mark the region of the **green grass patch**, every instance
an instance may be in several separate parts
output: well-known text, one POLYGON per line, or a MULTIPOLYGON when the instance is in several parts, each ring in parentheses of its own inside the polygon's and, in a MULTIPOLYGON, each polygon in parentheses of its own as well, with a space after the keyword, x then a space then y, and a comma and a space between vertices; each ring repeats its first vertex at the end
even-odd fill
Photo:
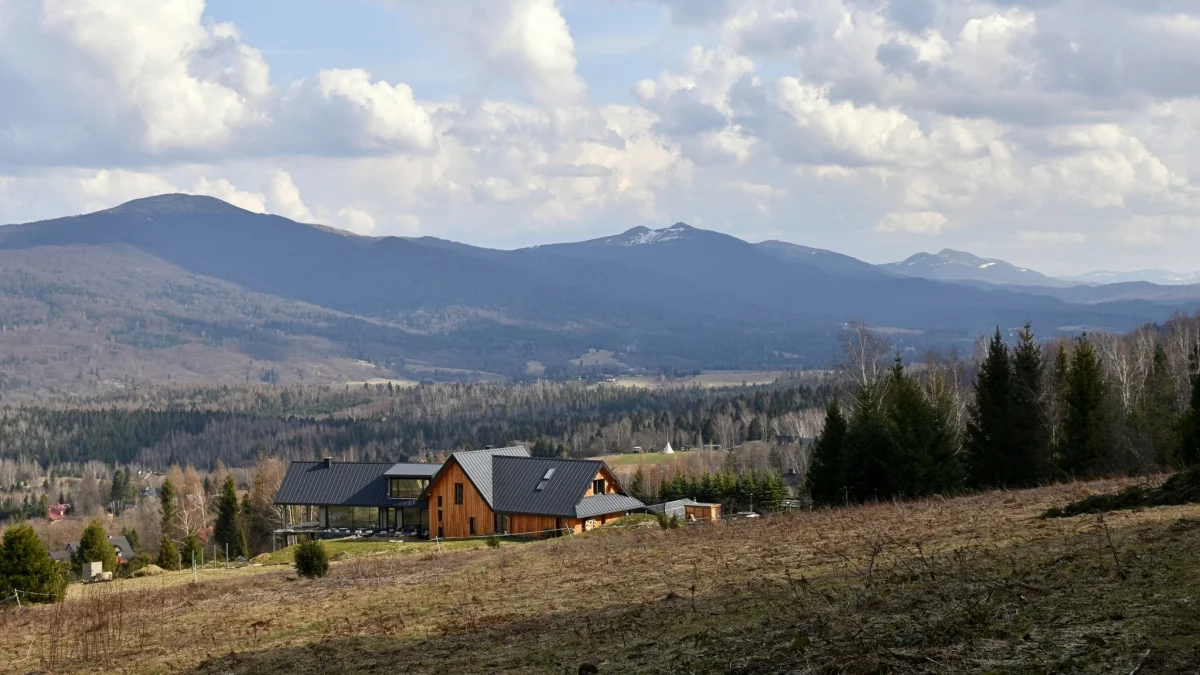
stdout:
MULTIPOLYGON (((484 539, 433 542, 435 541, 402 541, 377 538, 365 538, 351 539, 324 540, 325 545, 331 559, 335 561, 361 556, 379 554, 390 554, 405 555, 426 553, 437 550, 446 551, 469 550, 488 548, 484 539)), ((269 565, 294 564, 294 546, 255 557, 251 562, 269 565)), ((507 538, 501 538, 501 546, 512 545, 520 542, 507 538)))
POLYGON ((693 454, 693 451, 679 452, 672 454, 664 454, 655 452, 651 453, 638 453, 624 454, 608 456, 603 458, 610 466, 631 465, 655 465, 667 463, 673 461, 678 458, 683 458, 693 454))

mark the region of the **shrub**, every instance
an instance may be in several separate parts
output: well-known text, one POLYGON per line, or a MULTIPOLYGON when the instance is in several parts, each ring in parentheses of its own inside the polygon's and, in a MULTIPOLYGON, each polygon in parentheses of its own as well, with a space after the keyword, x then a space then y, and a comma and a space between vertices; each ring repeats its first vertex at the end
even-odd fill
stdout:
POLYGON ((494 532, 487 537, 485 541, 490 548, 499 548, 501 544, 500 540, 494 532))
POLYGON ((297 544, 294 556, 297 573, 304 577, 313 578, 323 577, 327 574, 329 567, 329 560, 327 551, 323 543, 318 539, 305 539, 297 544))
POLYGON ((50 558, 46 548, 29 525, 23 524, 9 528, 4 534, 0 548, 0 596, 10 596, 15 590, 26 594, 21 597, 22 602, 51 602, 62 598, 69 579, 69 571, 50 558))
POLYGON ((178 570, 180 566, 178 549, 173 541, 168 537, 164 536, 160 548, 156 562, 156 565, 164 570, 178 570))
POLYGON ((668 517, 665 512, 659 512, 655 514, 656 520, 660 527, 665 530, 678 528, 682 524, 679 518, 673 515, 668 517))

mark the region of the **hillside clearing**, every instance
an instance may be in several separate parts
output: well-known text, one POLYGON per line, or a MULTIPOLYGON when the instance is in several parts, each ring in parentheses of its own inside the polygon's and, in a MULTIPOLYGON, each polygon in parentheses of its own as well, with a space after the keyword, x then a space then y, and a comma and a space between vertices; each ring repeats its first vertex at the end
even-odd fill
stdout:
POLYGON ((492 549, 363 556, 334 564, 329 578, 299 581, 288 566, 262 567, 234 574, 208 573, 200 584, 162 585, 157 578, 87 587, 79 600, 5 613, 0 620, 0 656, 13 672, 97 670, 127 672, 269 673, 274 672, 577 672, 580 663, 594 663, 601 672, 851 672, 1133 672, 1193 672, 1200 661, 1200 605, 1200 504, 1059 519, 1039 518, 1044 511, 1093 493, 1124 489, 1133 481, 1117 480, 966 497, 809 512, 666 531, 651 527, 492 549))

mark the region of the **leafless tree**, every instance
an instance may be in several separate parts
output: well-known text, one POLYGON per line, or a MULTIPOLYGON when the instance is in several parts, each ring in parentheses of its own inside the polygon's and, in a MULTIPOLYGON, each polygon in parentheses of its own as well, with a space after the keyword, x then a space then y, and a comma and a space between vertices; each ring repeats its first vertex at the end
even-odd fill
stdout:
POLYGON ((891 346, 889 341, 872 333, 866 324, 858 322, 851 322, 843 333, 842 339, 843 353, 839 370, 848 379, 852 389, 850 396, 860 403, 864 403, 863 396, 881 397, 885 393, 886 377, 891 346))

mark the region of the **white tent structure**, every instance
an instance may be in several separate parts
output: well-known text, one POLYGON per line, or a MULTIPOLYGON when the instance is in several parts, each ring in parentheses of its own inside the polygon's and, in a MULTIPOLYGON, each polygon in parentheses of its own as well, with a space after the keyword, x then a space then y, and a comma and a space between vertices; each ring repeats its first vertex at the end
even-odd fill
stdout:
POLYGON ((662 449, 662 454, 673 454, 676 452, 672 448, 670 442, 667 442, 666 446, 662 449))

